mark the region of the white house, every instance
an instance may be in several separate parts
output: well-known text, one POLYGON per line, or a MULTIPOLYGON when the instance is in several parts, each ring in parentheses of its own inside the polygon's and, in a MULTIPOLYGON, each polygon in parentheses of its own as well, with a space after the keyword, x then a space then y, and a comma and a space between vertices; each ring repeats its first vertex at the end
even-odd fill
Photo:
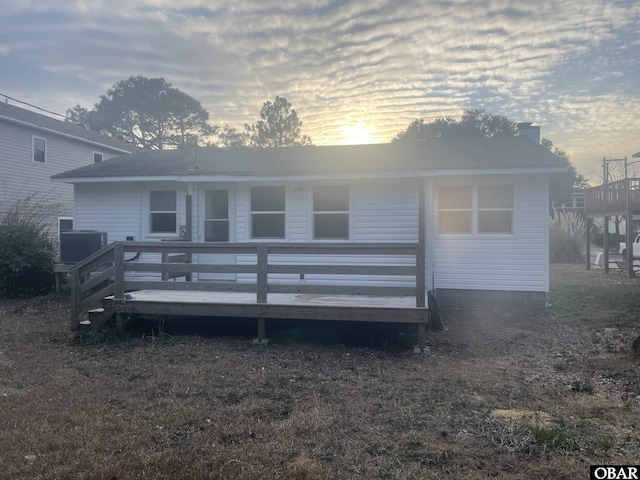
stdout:
POLYGON ((52 184, 50 180, 51 176, 65 171, 98 162, 133 151, 135 147, 127 143, 95 132, 74 124, 62 121, 5 103, 0 103, 0 214, 17 200, 31 196, 35 196, 50 206, 56 205, 52 222, 64 230, 74 228, 73 219, 73 187, 65 184, 52 184))
MULTIPOLYGON (((77 228, 107 231, 109 241, 189 240, 199 242, 417 242, 422 224, 426 231, 426 267, 427 289, 436 288, 439 302, 444 307, 501 305, 529 309, 544 309, 549 288, 548 246, 549 175, 567 170, 564 162, 530 138, 518 136, 505 138, 440 139, 427 142, 347 146, 315 146, 265 149, 232 149, 202 148, 197 150, 141 151, 55 175, 54 182, 73 184, 75 191, 74 216, 77 228), (425 206, 418 206, 424 192, 425 206), (421 222, 418 212, 425 212, 421 222)), ((239 283, 252 281, 250 274, 238 273, 219 279, 239 283)), ((302 275, 280 279, 284 282, 313 282, 302 275)), ((224 261, 243 263, 242 254, 224 261)), ((381 282, 391 284, 400 280, 390 277, 381 282)))

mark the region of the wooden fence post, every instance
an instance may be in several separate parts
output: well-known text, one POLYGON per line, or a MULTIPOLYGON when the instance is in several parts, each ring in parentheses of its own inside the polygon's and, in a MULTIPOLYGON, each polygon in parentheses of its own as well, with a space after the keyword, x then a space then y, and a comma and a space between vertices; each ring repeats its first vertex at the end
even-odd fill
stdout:
POLYGON ((73 268, 70 273, 71 273, 71 280, 70 278, 71 286, 71 326, 72 330, 76 330, 80 324, 80 274, 78 268, 73 268))
POLYGON ((114 299, 124 299, 124 246, 122 242, 118 242, 114 248, 114 299))
POLYGON ((267 303, 267 292, 268 288, 267 284, 268 280, 268 244, 259 244, 257 247, 257 303, 267 303))

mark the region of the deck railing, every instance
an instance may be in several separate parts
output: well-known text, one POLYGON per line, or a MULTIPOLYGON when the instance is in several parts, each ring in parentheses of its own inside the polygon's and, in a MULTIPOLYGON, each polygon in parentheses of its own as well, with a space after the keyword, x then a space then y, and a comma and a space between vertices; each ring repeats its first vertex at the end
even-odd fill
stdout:
POLYGON ((71 272, 72 286, 72 327, 78 327, 81 314, 100 304, 107 295, 119 299, 125 298, 125 292, 139 290, 163 290, 241 292, 256 293, 256 303, 267 303, 268 293, 294 293, 351 295, 416 296, 416 307, 425 307, 425 253, 418 243, 213 243, 178 242, 116 242, 74 266, 71 272), (194 274, 231 274, 244 276, 242 282, 218 280, 191 281, 194 274), (232 255, 243 260, 231 264, 212 261, 204 263, 202 255, 232 255), (376 285, 372 278, 386 278, 403 279, 383 285, 376 285), (317 275, 312 283, 303 281, 307 275, 317 275), (193 262, 194 254, 200 262, 193 262), (366 278, 367 282, 357 281, 366 278))
POLYGON ((628 179, 609 183, 591 188, 585 190, 585 213, 587 216, 592 215, 604 215, 608 216, 619 215, 625 212, 629 209, 636 210, 640 209, 640 178, 630 178, 628 179), (627 197, 629 202, 627 205, 627 197))

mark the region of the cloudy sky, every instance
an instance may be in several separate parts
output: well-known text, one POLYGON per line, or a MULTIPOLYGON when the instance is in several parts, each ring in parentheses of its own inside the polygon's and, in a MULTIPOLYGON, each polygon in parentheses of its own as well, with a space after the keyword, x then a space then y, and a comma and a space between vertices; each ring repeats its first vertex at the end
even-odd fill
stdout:
POLYGON ((567 152, 580 172, 588 174, 597 168, 603 157, 629 156, 640 150, 640 1, 623 0, 224 0, 0 0, 0 93, 61 113, 77 104, 90 108, 113 84, 132 75, 162 78, 203 103, 214 124, 242 125, 256 120, 263 102, 281 94, 291 102, 315 144, 387 142, 415 118, 459 117, 465 107, 477 107, 521 121, 530 121, 542 126, 542 135, 567 152))

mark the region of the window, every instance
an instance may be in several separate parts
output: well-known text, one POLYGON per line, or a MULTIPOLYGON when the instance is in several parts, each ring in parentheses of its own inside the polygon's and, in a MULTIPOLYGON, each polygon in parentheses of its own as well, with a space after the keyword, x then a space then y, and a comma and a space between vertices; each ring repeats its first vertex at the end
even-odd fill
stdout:
POLYGON ((93 159, 94 163, 98 163, 103 161, 103 154, 98 152, 94 152, 93 155, 93 159))
POLYGON ((472 207, 472 186, 451 186, 449 187, 440 187, 438 190, 438 234, 450 234, 471 233, 472 207))
POLYGON ((73 218, 67 217, 59 217, 58 220, 58 234, 69 231, 73 231, 73 218))
POLYGON ((313 239, 349 239, 349 190, 348 186, 334 186, 316 186, 313 190, 313 239))
POLYGON ((497 186, 478 186, 478 233, 512 233, 513 229, 513 187, 509 185, 503 185, 497 186))
POLYGON ((251 213, 251 238, 256 239, 281 239, 285 238, 285 190, 284 186, 260 186, 258 187, 251 187, 251 201, 250 205, 251 213))
POLYGON ((46 139, 39 137, 34 136, 32 143, 33 147, 32 156, 32 161, 40 163, 46 163, 46 139))
POLYGON ((204 231, 205 241, 220 242, 229 242, 229 199, 227 190, 207 190, 205 193, 205 208, 204 231))
POLYGON ((512 185, 481 185, 479 186, 451 186, 438 188, 438 234, 513 234, 514 200, 514 191, 512 185))
POLYGON ((149 232, 153 234, 173 234, 177 233, 177 198, 176 191, 150 191, 150 227, 149 232))

